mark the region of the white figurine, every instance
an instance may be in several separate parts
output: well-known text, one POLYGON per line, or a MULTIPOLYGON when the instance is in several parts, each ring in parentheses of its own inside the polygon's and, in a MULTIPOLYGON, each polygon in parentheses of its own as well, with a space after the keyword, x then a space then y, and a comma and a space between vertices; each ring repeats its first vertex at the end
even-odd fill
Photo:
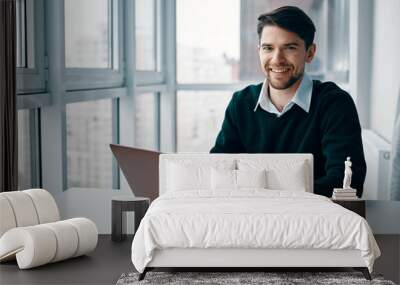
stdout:
POLYGON ((345 166, 344 176, 343 185, 343 189, 353 189, 351 188, 352 170, 351 171, 352 162, 350 161, 350 157, 347 157, 347 160, 344 162, 345 166))

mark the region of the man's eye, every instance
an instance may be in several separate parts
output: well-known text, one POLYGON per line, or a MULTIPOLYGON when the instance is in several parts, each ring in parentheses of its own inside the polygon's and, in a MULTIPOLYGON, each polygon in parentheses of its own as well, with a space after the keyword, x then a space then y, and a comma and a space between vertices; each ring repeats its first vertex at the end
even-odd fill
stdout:
POLYGON ((272 51, 274 49, 272 47, 268 46, 263 46, 262 49, 263 51, 268 52, 272 51))
POLYGON ((296 50, 296 47, 294 46, 288 46, 287 49, 290 50, 296 50))

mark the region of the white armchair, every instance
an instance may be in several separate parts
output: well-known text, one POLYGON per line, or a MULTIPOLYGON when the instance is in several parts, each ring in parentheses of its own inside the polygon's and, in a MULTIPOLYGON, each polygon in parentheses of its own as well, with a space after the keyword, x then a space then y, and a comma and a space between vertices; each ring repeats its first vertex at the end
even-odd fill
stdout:
POLYGON ((90 220, 86 218, 76 218, 60 221, 59 211, 55 201, 49 192, 43 189, 31 189, 29 190, 0 193, 0 262, 16 259, 20 269, 26 269, 83 255, 95 249, 98 238, 98 233, 96 225, 90 220))

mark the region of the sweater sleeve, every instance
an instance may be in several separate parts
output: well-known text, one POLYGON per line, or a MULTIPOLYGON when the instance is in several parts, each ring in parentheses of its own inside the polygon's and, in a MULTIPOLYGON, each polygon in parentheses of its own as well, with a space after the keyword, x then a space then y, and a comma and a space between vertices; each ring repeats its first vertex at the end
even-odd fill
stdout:
POLYGON ((325 171, 326 175, 315 180, 314 193, 331 197, 335 187, 341 188, 343 186, 344 170, 344 162, 347 157, 351 157, 353 173, 351 187, 357 189, 357 195, 361 197, 363 190, 363 186, 366 174, 366 164, 363 150, 361 134, 361 128, 355 105, 350 95, 344 92, 334 94, 330 94, 329 98, 321 108, 323 111, 321 123, 322 139, 322 151, 325 161, 325 171))
POLYGON ((237 124, 235 104, 235 100, 236 94, 234 94, 225 112, 225 116, 223 122, 222 127, 216 139, 215 145, 210 151, 210 153, 242 153, 246 151, 243 145, 238 131, 237 124))

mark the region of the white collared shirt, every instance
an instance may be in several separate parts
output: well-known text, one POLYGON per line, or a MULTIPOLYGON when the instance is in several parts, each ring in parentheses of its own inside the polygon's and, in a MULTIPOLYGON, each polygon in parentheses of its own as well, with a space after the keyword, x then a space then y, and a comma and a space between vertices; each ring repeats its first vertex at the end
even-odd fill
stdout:
POLYGON ((313 86, 313 82, 311 78, 305 73, 299 87, 296 92, 293 98, 286 104, 281 113, 271 101, 268 92, 268 82, 266 78, 264 81, 260 93, 258 100, 254 109, 254 113, 256 111, 258 106, 260 106, 264 110, 270 113, 276 114, 279 117, 292 108, 295 103, 300 107, 306 112, 308 113, 309 111, 311 101, 313 86))

